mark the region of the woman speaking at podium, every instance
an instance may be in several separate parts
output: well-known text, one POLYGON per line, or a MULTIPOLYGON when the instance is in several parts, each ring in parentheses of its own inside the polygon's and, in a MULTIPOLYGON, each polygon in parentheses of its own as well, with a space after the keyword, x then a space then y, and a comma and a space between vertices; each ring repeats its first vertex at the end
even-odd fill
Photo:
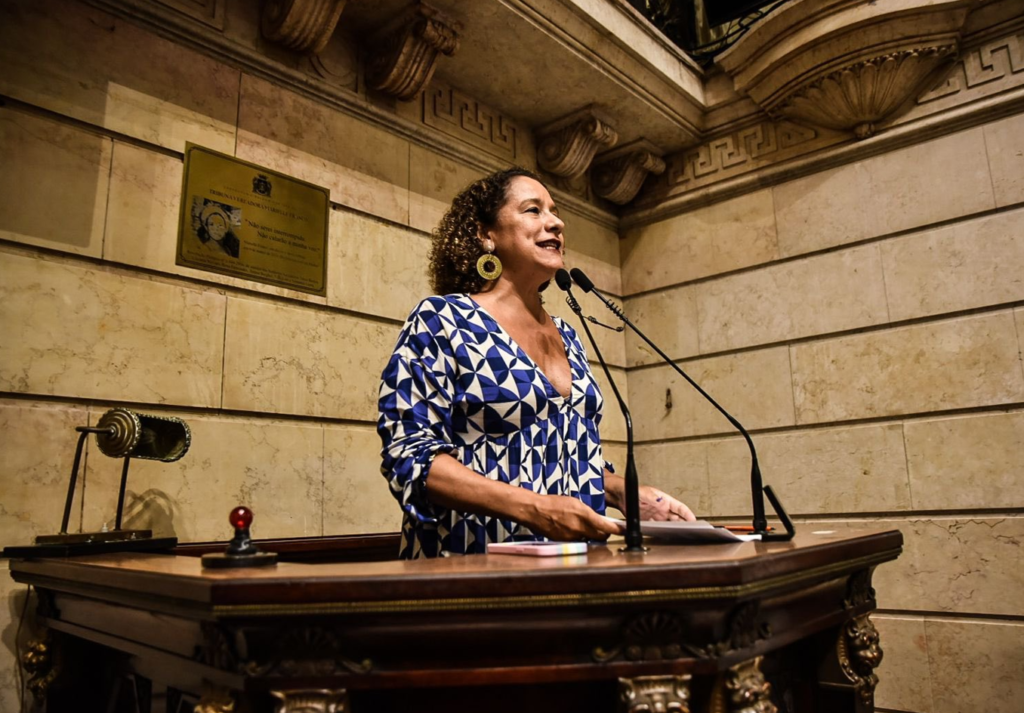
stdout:
MULTIPOLYGON (((514 167, 475 182, 456 197, 432 237, 429 271, 435 295, 420 302, 409 316, 381 379, 378 430, 382 440, 382 471, 404 512, 401 558, 484 552, 489 541, 604 539, 622 529, 604 515, 606 506, 624 507, 624 482, 604 460, 599 433, 603 400, 576 332, 560 319, 546 314, 540 294, 564 263, 564 224, 548 191, 534 173, 514 167)), ((641 514, 644 519, 694 519, 686 505, 656 489, 645 486, 640 489, 641 514)))

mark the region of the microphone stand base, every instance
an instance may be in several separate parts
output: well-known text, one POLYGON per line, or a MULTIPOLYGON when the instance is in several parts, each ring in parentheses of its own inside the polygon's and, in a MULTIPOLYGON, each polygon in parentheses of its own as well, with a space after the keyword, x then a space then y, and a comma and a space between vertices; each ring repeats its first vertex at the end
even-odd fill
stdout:
POLYGON ((648 547, 640 545, 633 545, 619 548, 618 552, 628 554, 643 554, 649 551, 648 547))

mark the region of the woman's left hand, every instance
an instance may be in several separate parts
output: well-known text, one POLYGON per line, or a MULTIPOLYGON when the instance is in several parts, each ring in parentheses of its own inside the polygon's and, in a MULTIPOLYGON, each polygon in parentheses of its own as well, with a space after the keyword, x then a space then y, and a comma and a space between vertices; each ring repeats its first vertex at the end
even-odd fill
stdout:
POLYGON ((669 521, 678 521, 683 520, 692 521, 696 519, 693 513, 684 503, 656 488, 642 484, 639 489, 640 513, 641 520, 669 521))

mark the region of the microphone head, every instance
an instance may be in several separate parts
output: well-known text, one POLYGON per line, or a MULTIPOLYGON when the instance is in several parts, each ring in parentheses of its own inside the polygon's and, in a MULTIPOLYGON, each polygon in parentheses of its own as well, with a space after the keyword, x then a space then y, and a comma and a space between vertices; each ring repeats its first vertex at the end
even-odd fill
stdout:
POLYGON ((571 288, 572 282, 569 273, 563 267, 555 273, 555 281, 558 287, 563 291, 567 291, 571 288))
POLYGON ((594 288, 593 282, 578 268, 573 268, 570 272, 573 281, 585 292, 591 292, 594 288))

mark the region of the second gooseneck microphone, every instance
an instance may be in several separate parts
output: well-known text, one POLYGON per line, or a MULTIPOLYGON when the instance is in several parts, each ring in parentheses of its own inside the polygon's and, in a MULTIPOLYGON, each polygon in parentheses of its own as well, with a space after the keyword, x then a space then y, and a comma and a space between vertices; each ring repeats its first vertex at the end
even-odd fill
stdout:
POLYGON ((567 294, 567 303, 572 311, 579 317, 589 340, 592 345, 622 412, 624 417, 627 435, 627 448, 625 478, 625 502, 626 528, 625 539, 626 543, 625 552, 645 552, 640 524, 639 503, 639 482, 633 452, 633 428, 630 412, 622 397, 583 315, 582 310, 571 291, 572 280, 566 269, 559 269, 555 276, 556 285, 567 294))
POLYGON ((785 510, 770 486, 764 486, 755 447, 749 434, 739 421, 732 416, 626 317, 621 308, 603 296, 595 287, 592 281, 579 268, 572 268, 571 279, 584 291, 595 295, 612 312, 640 337, 670 366, 688 382, 691 386, 713 406, 739 431, 745 440, 751 454, 751 486, 753 513, 752 529, 754 533, 760 535, 762 541, 778 540, 785 541, 792 539, 796 532, 785 510), (762 492, 767 496, 786 531, 785 533, 772 533, 767 526, 762 492))

